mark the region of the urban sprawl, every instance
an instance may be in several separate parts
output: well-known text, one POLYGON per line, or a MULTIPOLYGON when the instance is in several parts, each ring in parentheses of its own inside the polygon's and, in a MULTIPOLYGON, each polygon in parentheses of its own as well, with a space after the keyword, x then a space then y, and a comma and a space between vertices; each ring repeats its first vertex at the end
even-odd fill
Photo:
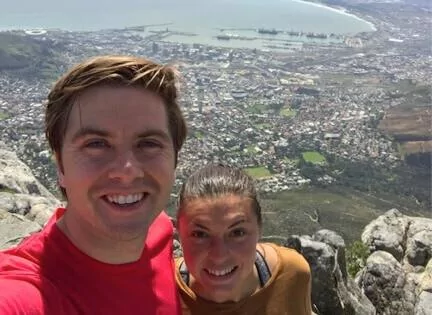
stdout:
MULTIPOLYGON (((153 32, 141 32, 136 28, 90 32, 75 32, 52 30, 31 32, 23 30, 12 33, 33 37, 61 50, 62 62, 58 64, 58 73, 64 72, 70 66, 92 55, 105 54, 125 54, 142 55, 161 62, 176 64, 181 74, 181 102, 189 127, 189 137, 181 153, 177 176, 177 185, 193 170, 209 161, 218 161, 242 167, 258 174, 260 188, 264 191, 281 191, 308 184, 311 180, 299 173, 298 158, 312 156, 315 163, 327 163, 317 151, 351 160, 391 166, 402 162, 396 146, 391 139, 377 129, 377 123, 389 108, 400 105, 405 99, 393 96, 404 83, 431 85, 431 12, 411 7, 398 6, 399 10, 375 4, 364 5, 365 9, 354 12, 374 24, 377 31, 346 36, 340 43, 304 42, 285 50, 259 49, 238 49, 192 44, 173 43, 165 40, 168 30, 153 32)), ((43 133, 43 105, 52 82, 43 81, 35 77, 20 77, 9 71, 0 71, 0 138, 25 161, 30 165, 37 176, 53 187, 55 183, 51 157, 43 133)), ((319 179, 330 184, 334 179, 332 174, 326 174, 319 179)))

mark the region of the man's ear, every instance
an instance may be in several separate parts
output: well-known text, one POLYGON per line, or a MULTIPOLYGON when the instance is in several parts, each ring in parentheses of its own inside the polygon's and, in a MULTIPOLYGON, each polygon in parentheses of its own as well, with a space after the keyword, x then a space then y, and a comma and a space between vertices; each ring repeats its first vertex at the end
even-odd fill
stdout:
POLYGON ((59 185, 64 188, 65 187, 64 178, 64 172, 62 163, 61 158, 59 153, 55 153, 54 155, 56 167, 56 169, 58 180, 59 185))

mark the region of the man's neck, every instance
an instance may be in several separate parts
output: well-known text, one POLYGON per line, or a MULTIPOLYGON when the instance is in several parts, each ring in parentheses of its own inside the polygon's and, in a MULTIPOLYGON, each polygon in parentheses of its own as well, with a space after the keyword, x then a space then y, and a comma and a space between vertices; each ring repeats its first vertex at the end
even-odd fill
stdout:
POLYGON ((101 262, 111 264, 121 264, 134 262, 140 259, 144 246, 146 235, 141 235, 132 239, 124 240, 118 240, 110 238, 104 235, 98 235, 95 232, 93 227, 82 224, 77 224, 73 216, 68 215, 67 210, 62 217, 56 222, 57 226, 77 248, 89 256, 101 262))

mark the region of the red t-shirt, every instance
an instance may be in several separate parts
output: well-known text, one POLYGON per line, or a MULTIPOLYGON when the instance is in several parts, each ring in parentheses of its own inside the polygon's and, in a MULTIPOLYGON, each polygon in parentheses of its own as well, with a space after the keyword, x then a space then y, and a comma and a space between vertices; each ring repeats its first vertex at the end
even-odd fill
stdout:
POLYGON ((142 256, 137 262, 118 265, 105 264, 92 258, 82 252, 72 244, 55 223, 66 209, 59 208, 42 231, 32 235, 16 247, 0 252, 0 315, 7 315, 60 315, 87 314, 91 315, 104 314, 144 314, 175 315, 180 314, 179 301, 176 290, 172 254, 172 224, 169 218, 163 211, 150 227, 142 256))

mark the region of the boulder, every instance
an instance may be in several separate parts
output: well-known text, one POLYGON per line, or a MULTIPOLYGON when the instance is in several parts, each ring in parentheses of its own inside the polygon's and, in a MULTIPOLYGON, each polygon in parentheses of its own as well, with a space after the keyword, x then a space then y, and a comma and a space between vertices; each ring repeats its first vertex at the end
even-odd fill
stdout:
POLYGON ((56 208, 61 205, 60 201, 59 201, 54 198, 50 198, 38 196, 29 195, 25 194, 16 194, 8 192, 0 192, 0 209, 10 213, 14 213, 19 214, 25 217, 30 220, 34 221, 40 225, 43 226, 56 208))
POLYGON ((28 236, 32 233, 39 231, 42 227, 40 225, 18 214, 10 213, 0 210, 0 250, 3 249, 9 248, 17 244, 24 238, 28 236))
POLYGON ((319 314, 334 314, 351 315, 358 314, 360 315, 375 314, 375 310, 372 304, 361 291, 354 281, 347 274, 345 266, 346 265, 344 253, 345 244, 342 238, 333 231, 325 230, 321 230, 311 237, 297 236, 292 236, 287 239, 285 246, 294 248, 304 256, 310 265, 312 274, 312 302, 316 308, 319 314))
POLYGON ((0 148, 0 191, 4 191, 25 194, 42 196, 48 198, 55 198, 34 176, 28 166, 18 159, 17 155, 13 152, 6 150, 3 144, 0 148))
POLYGON ((376 251, 368 257, 365 268, 361 272, 359 283, 362 290, 376 308, 377 314, 396 314, 404 315, 413 314, 415 305, 417 301, 415 291, 416 287, 414 279, 404 272, 401 265, 392 254, 384 251, 376 251))
POLYGON ((30 168, 18 159, 15 153, 8 151, 4 144, 0 142, 0 249, 11 247, 18 243, 24 238, 34 232, 39 231, 49 218, 57 207, 61 206, 60 201, 55 198, 33 175, 30 168))
POLYGON ((416 304, 414 315, 429 315, 431 314, 432 306, 432 293, 425 291, 420 294, 418 303, 416 304))
POLYGON ((382 250, 391 254, 400 262, 404 263, 406 262, 412 266, 425 266, 432 257, 432 219, 420 217, 412 217, 404 215, 396 209, 392 209, 368 224, 363 231, 361 239, 364 244, 368 245, 371 252, 382 250))
POLYGON ((428 218, 407 216, 394 209, 392 209, 369 224, 362 233, 362 241, 367 244, 372 252, 367 261, 366 265, 357 278, 357 282, 376 308, 378 314, 429 314, 431 309, 432 277, 432 219, 428 218))
POLYGON ((373 221, 366 226, 362 234, 361 239, 363 243, 369 246, 371 252, 378 251, 385 251, 391 254, 399 261, 403 258, 404 252, 403 244, 408 226, 408 219, 396 209, 392 209, 382 216, 373 221))

